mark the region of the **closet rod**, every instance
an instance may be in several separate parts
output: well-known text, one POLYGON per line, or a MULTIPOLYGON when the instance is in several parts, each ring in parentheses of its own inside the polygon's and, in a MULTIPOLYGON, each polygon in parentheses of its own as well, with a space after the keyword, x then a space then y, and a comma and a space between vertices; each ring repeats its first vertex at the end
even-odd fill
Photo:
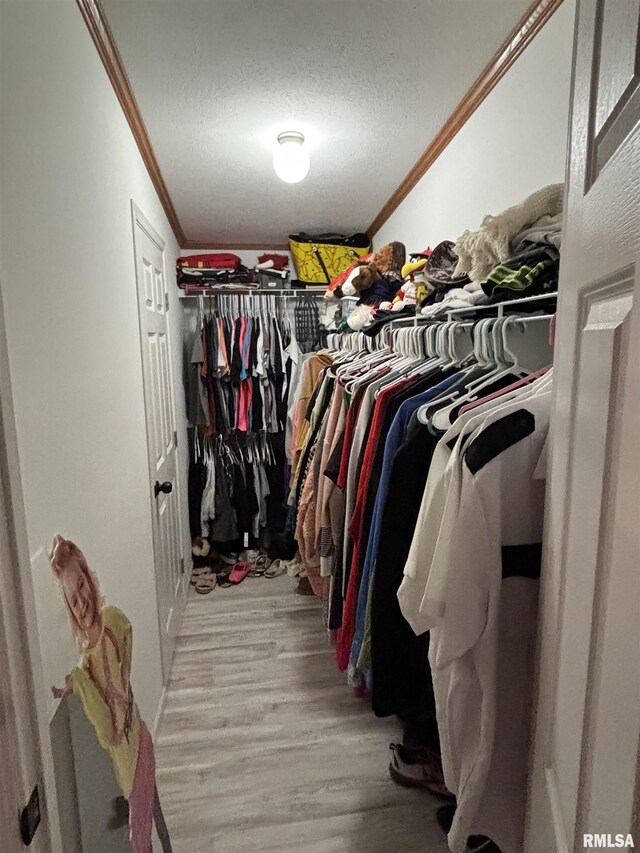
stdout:
POLYGON ((472 305, 462 308, 452 308, 440 315, 436 316, 426 316, 421 314, 417 314, 412 317, 399 317, 397 320, 393 319, 389 322, 395 327, 403 325, 412 326, 416 326, 422 323, 447 321, 456 318, 458 314, 493 309, 497 309, 499 318, 504 316, 504 307, 519 306, 525 303, 555 299, 557 298, 557 293, 551 293, 515 299, 497 303, 482 305, 472 305))
POLYGON ((235 296, 240 295, 277 296, 293 298, 308 297, 324 298, 324 292, 314 291, 309 292, 303 289, 287 290, 282 289, 260 290, 246 289, 248 290, 224 290, 208 289, 197 293, 181 294, 179 299, 189 299, 214 296, 235 296))
POLYGON ((504 307, 521 305, 525 303, 529 303, 553 299, 557 299, 557 292, 546 294, 542 294, 490 304, 478 305, 471 305, 467 307, 459 308, 453 308, 446 312, 448 320, 461 313, 467 313, 471 311, 477 311, 493 309, 498 309, 498 318, 502 317, 504 312, 504 307))

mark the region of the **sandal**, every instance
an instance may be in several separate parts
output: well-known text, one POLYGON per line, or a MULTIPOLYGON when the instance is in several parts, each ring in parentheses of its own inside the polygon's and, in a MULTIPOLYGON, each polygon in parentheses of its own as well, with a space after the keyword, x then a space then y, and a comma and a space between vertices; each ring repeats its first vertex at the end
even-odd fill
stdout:
POLYGON ((237 562, 229 574, 228 581, 231 585, 236 585, 242 582, 249 574, 252 568, 250 563, 246 562, 237 562))
POLYGON ((205 595, 208 594, 214 590, 217 584, 217 575, 214 573, 206 573, 208 574, 203 574, 196 578, 196 581, 194 585, 196 592, 201 595, 205 595))
POLYGON ((271 579, 282 575, 286 573, 288 568, 287 562, 280 559, 275 559, 266 569, 264 572, 264 576, 271 579))
POLYGON ((190 585, 195 587, 198 580, 200 578, 211 573, 209 568, 206 564, 201 566, 194 566, 192 572, 190 580, 190 585))
POLYGON ((252 561, 252 569, 250 573, 250 577, 259 577, 267 574, 267 572, 270 568, 271 562, 266 554, 260 554, 252 561))

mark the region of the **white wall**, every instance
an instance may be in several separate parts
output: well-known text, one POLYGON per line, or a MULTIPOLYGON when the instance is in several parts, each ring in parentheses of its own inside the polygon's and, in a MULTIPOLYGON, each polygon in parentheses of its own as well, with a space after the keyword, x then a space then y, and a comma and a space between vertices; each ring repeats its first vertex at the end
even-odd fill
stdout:
POLYGON ((444 239, 456 240, 466 228, 476 229, 486 213, 496 214, 544 185, 564 180, 569 103, 575 0, 566 0, 461 130, 426 174, 373 238, 374 246, 379 247, 393 240, 404 241, 408 251, 422 251, 428 244, 432 248, 444 239))
MULTIPOLYGON (((105 71, 74 0, 52 2, 3 0, 1 7, 0 83, 1 87, 0 266, 27 527, 47 686, 60 679, 75 663, 67 618, 44 551, 57 531, 78 542, 99 576, 107 599, 127 612, 134 629, 133 686, 143 716, 152 726, 162 691, 140 350, 130 201, 132 197, 166 241, 167 274, 172 302, 172 325, 177 335, 174 359, 183 469, 187 458, 179 344, 181 316, 174 276, 177 245, 105 71)), ((188 526, 184 500, 185 557, 189 555, 188 526)))

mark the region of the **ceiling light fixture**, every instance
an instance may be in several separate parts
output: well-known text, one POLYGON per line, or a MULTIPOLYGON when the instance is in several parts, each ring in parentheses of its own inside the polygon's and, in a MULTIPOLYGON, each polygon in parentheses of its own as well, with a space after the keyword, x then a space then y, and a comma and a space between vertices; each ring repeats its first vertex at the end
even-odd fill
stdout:
POLYGON ((310 168, 310 160, 309 153, 304 144, 305 138, 301 132, 288 131, 279 134, 277 138, 278 144, 275 150, 273 160, 273 167, 278 177, 288 183, 298 183, 306 177, 310 168))

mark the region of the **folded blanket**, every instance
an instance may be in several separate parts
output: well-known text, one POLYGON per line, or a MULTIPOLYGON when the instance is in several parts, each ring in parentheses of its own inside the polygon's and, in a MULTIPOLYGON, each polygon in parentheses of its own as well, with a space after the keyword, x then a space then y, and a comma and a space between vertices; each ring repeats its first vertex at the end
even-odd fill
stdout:
POLYGON ((479 230, 472 232, 467 230, 458 239, 454 247, 459 259, 453 275, 457 276, 468 274, 473 281, 482 281, 498 264, 507 260, 513 254, 511 246, 512 239, 521 234, 527 226, 531 226, 545 216, 556 217, 561 214, 563 199, 563 184, 554 184, 541 189, 531 195, 519 204, 509 208, 496 216, 488 215, 483 219, 479 230))

